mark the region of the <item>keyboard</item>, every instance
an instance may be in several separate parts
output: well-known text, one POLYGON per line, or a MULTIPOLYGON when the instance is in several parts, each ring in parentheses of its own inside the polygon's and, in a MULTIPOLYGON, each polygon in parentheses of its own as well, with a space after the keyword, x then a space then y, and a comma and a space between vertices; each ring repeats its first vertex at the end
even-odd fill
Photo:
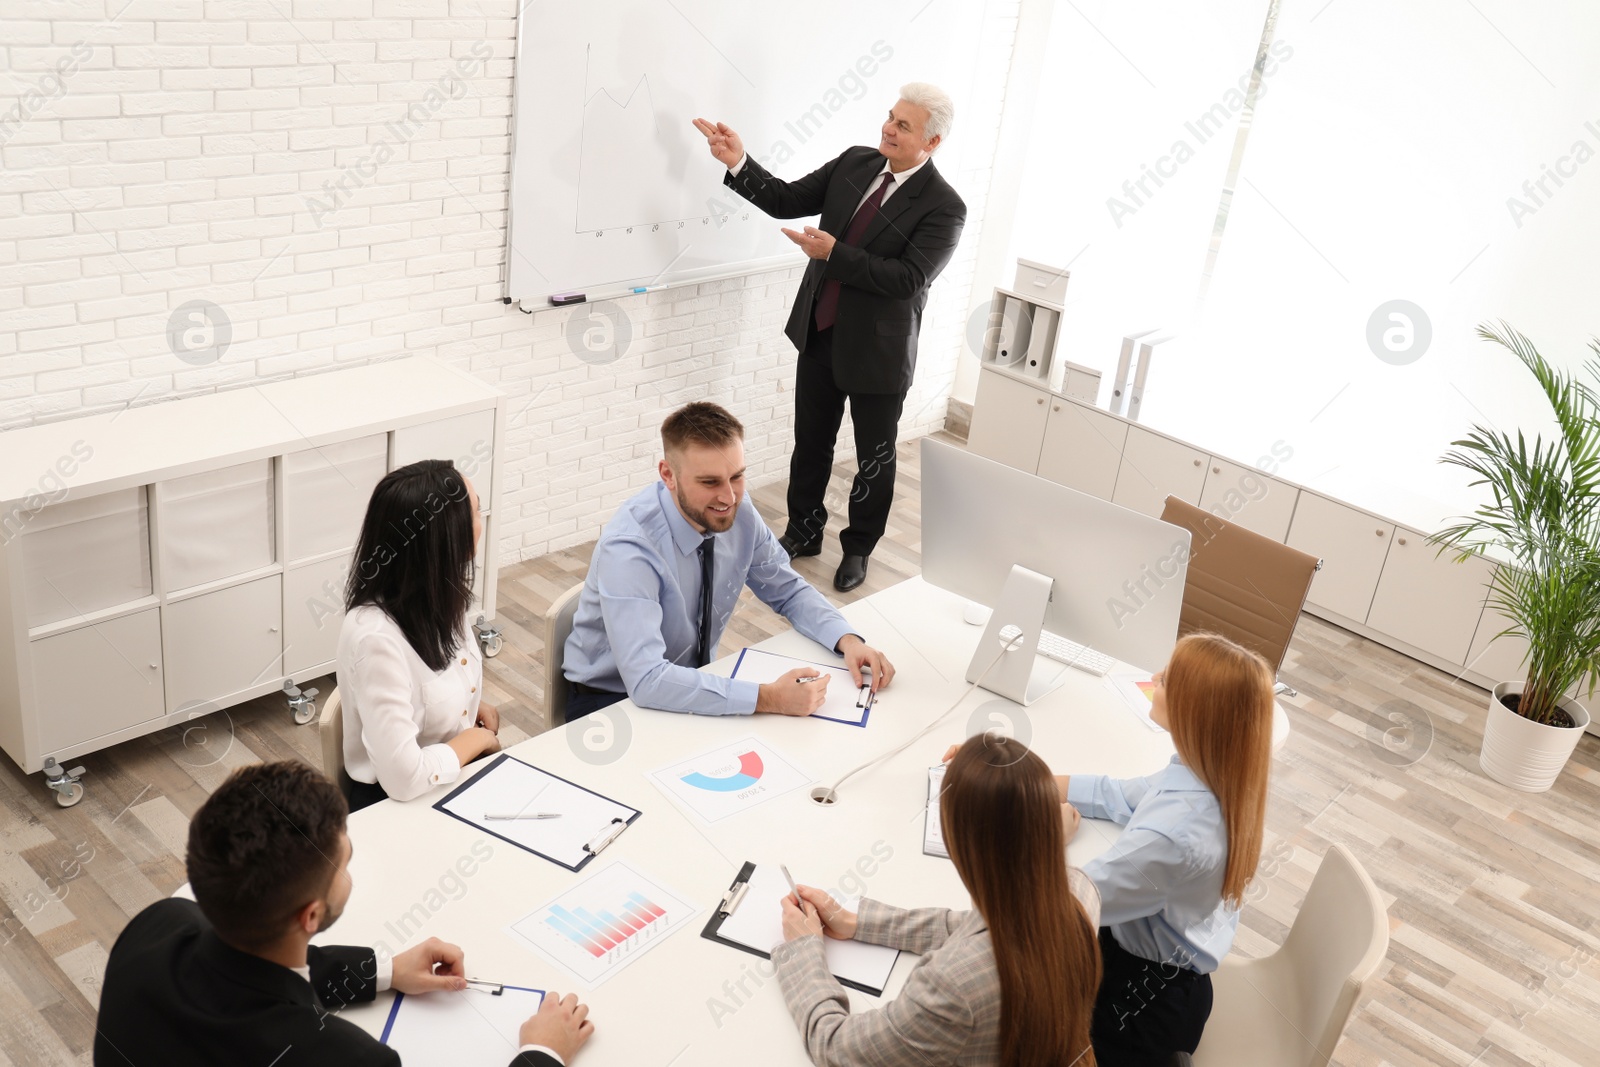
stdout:
POLYGON ((1108 674, 1117 661, 1106 654, 1084 646, 1047 631, 1041 631, 1037 654, 1090 674, 1102 677, 1108 674))

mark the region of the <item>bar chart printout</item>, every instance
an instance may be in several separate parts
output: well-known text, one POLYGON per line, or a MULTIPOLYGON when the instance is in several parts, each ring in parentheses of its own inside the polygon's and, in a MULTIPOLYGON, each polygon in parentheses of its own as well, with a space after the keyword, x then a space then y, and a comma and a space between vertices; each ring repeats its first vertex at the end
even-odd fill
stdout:
POLYGON ((694 917, 699 909, 621 862, 605 868, 514 923, 510 929, 522 940, 590 988, 600 984, 694 917))

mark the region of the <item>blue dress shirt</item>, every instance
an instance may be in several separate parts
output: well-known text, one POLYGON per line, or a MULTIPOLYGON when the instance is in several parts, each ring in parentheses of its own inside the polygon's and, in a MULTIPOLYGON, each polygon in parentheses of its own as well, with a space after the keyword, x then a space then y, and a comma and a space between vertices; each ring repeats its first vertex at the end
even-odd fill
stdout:
POLYGON ((1206 975, 1214 971, 1232 946, 1240 914, 1220 897, 1228 853, 1227 830, 1217 798, 1176 755, 1165 769, 1146 778, 1116 779, 1099 775, 1070 775, 1067 798, 1084 816, 1108 819, 1124 826, 1123 834, 1109 850, 1082 867, 1102 894, 1101 921, 1126 952, 1159 963, 1173 963, 1206 975))
MULTIPOLYGON (((715 715, 753 713, 760 686, 755 682, 721 677, 696 670, 695 658, 700 610, 701 567, 698 552, 704 536, 683 517, 665 484, 659 481, 629 499, 605 527, 596 546, 565 649, 564 672, 567 679, 596 688, 625 693, 640 707, 715 715)), ((788 619, 799 632, 831 650, 853 629, 825 597, 793 570, 788 557, 747 496, 741 500, 732 527, 715 537, 711 648, 713 655, 743 589, 748 586, 760 600, 788 619)))

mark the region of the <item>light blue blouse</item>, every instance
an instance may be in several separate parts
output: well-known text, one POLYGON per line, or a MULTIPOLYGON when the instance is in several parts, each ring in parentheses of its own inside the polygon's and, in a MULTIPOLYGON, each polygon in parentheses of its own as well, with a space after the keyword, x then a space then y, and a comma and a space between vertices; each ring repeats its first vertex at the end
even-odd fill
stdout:
POLYGON ((1125 951, 1151 961, 1176 964, 1204 974, 1213 972, 1230 949, 1237 930, 1239 912, 1220 898, 1228 851, 1226 828, 1218 799, 1176 755, 1166 768, 1149 777, 1121 779, 1098 775, 1070 775, 1067 799, 1085 816, 1110 820, 1125 826, 1122 834, 1109 850, 1082 867, 1099 890, 1102 901, 1101 921, 1125 951))

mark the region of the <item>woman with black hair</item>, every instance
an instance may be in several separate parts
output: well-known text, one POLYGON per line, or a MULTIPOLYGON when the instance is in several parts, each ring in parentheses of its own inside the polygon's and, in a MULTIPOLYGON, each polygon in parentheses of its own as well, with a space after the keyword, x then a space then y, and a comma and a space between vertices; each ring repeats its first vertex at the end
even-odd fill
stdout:
POLYGON ((392 471, 376 485, 365 516, 345 592, 345 615, 338 644, 337 673, 343 710, 345 768, 339 780, 352 812, 386 798, 409 800, 457 778, 465 764, 499 749, 497 708, 482 701, 482 654, 468 624, 476 548, 484 528, 474 487, 448 460, 423 460, 392 471))

